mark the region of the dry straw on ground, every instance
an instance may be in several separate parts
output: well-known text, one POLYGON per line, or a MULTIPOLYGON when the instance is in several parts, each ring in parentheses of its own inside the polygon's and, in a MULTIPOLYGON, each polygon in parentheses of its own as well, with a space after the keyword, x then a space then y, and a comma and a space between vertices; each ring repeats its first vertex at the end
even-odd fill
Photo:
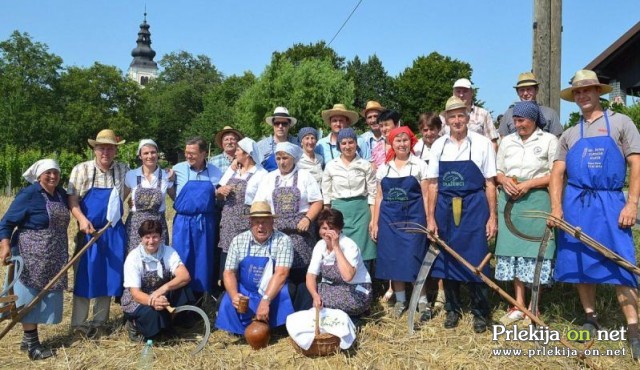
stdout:
MULTIPOLYGON (((534 342, 520 342, 492 341, 491 330, 482 334, 474 334, 470 314, 466 313, 458 328, 449 331, 443 328, 444 315, 439 315, 427 324, 419 326, 413 336, 408 337, 406 313, 398 320, 390 318, 384 305, 376 304, 370 316, 364 320, 358 331, 358 338, 354 348, 332 356, 312 359, 298 354, 290 344, 285 332, 276 332, 268 348, 255 352, 240 338, 218 331, 213 332, 205 349, 195 356, 189 354, 195 346, 194 341, 178 341, 156 344, 154 368, 189 369, 435 369, 572 369, 582 367, 575 359, 561 356, 495 356, 492 351, 498 349, 512 349, 534 350, 538 348, 534 342)), ((0 342, 0 368, 5 369, 123 369, 134 368, 144 345, 130 342, 122 325, 122 315, 119 306, 112 304, 110 327, 112 332, 98 340, 72 343, 69 327, 72 294, 69 290, 65 295, 64 321, 57 325, 43 325, 39 327, 40 337, 46 345, 57 348, 57 357, 42 361, 32 362, 19 348, 22 332, 19 324, 0 342)), ((582 319, 581 309, 575 291, 569 286, 559 284, 544 293, 542 300, 543 319, 552 327, 565 333, 569 328, 577 328, 582 319)), ((603 324, 609 328, 619 328, 623 321, 612 288, 599 289, 598 309, 603 324)), ((601 369, 624 369, 637 367, 627 351, 627 356, 609 356, 589 357, 601 369)), ((592 348, 600 350, 626 348, 626 342, 596 342, 592 348)), ((492 300, 496 321, 504 312, 507 305, 494 294, 492 300)), ((10 199, 0 197, 0 215, 4 214, 10 203, 10 199)), ((551 342, 546 347, 556 346, 563 347, 557 342, 551 342)), ((69 236, 77 230, 72 222, 69 236)), ((8 322, 2 321, 0 329, 8 322)))

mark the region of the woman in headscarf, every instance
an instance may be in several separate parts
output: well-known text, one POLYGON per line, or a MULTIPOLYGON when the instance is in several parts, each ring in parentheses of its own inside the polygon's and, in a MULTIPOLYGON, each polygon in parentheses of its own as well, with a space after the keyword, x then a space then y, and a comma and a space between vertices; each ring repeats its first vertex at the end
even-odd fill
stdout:
MULTIPOLYGON (((386 163, 376 171, 376 177, 378 181, 374 214, 370 227, 372 239, 377 240, 376 278, 392 281, 396 301, 393 311, 394 316, 400 317, 407 307, 405 287, 406 282, 414 283, 427 249, 426 235, 419 233, 408 233, 399 229, 405 223, 416 223, 426 226, 427 194, 427 164, 411 153, 417 139, 407 126, 392 129, 388 136, 391 146, 386 156, 386 163)), ((422 291, 419 303, 420 310, 425 310, 427 306, 426 295, 422 291)))
MULTIPOLYGON (((60 169, 58 163, 51 159, 45 159, 35 162, 22 176, 32 184, 19 192, 0 222, 0 261, 6 264, 6 259, 13 254, 22 256, 25 268, 14 286, 14 292, 18 296, 17 307, 24 306, 31 302, 62 268, 68 261, 68 241, 67 230, 70 218, 66 192, 60 185, 60 169)), ((30 360, 40 360, 53 356, 54 352, 41 345, 38 334, 38 324, 56 324, 62 320, 63 304, 63 293, 67 286, 67 279, 64 275, 44 297, 21 321, 24 332, 20 349, 27 352, 30 360)))
POLYGON ((194 299, 189 291, 183 288, 190 282, 190 275, 176 251, 162 241, 162 224, 157 220, 144 220, 137 231, 142 242, 127 256, 124 265, 124 289, 121 302, 126 322, 126 327, 130 340, 139 342, 145 339, 156 337, 159 333, 165 333, 170 335, 174 333, 171 316, 167 310, 168 306, 178 306, 187 304, 194 299))
POLYGON ((317 130, 311 127, 304 127, 299 130, 298 137, 303 152, 301 157, 297 164, 299 169, 303 169, 309 171, 319 184, 321 184, 323 173, 323 165, 324 161, 323 156, 315 152, 318 139, 318 134, 317 130))
POLYGON ((371 270, 372 264, 376 257, 376 245, 371 239, 368 231, 376 195, 376 182, 374 172, 370 162, 360 157, 357 153, 357 136, 354 130, 350 128, 346 128, 339 131, 337 139, 337 143, 340 156, 328 162, 323 175, 322 188, 324 202, 325 206, 334 208, 342 212, 345 220, 344 234, 355 242, 359 248, 367 269, 371 270))
POLYGON ((306 279, 307 287, 313 299, 314 306, 339 309, 351 316, 358 316, 369 310, 372 299, 372 292, 371 279, 365 265, 357 244, 351 239, 342 233, 345 221, 341 212, 335 209, 324 209, 320 214, 317 220, 321 239, 314 248, 306 279), (317 279, 319 275, 322 279, 319 284, 317 279))
POLYGON ((151 219, 160 221, 163 226, 163 243, 169 244, 168 230, 165 215, 166 204, 165 202, 167 190, 173 186, 173 172, 161 169, 158 162, 159 157, 157 144, 151 139, 144 139, 139 142, 137 154, 141 162, 141 166, 126 173, 125 182, 124 199, 131 193, 131 199, 129 213, 125 225, 128 237, 127 253, 136 248, 141 241, 137 231, 143 221, 151 219))
POLYGON ((253 201, 267 201, 271 207, 273 213, 279 215, 275 220, 275 228, 286 234, 292 239, 294 250, 294 259, 289 275, 294 307, 296 311, 310 308, 312 303, 311 298, 306 288, 306 274, 316 240, 316 234, 313 224, 322 208, 322 197, 319 185, 307 170, 299 170, 296 164, 302 155, 302 149, 296 145, 286 142, 277 144, 275 150, 275 158, 278 169, 266 175, 253 201))
MULTIPOLYGON (((546 123, 536 103, 529 101, 516 102, 513 109, 513 115, 516 131, 502 139, 497 155, 497 181, 502 187, 498 197, 498 214, 499 230, 495 253, 497 257, 495 276, 497 280, 513 281, 516 300, 522 305, 526 304, 525 284, 533 284, 533 275, 540 243, 523 239, 512 232, 505 221, 505 207, 511 207, 511 220, 513 227, 523 234, 538 237, 543 234, 546 226, 545 221, 520 216, 521 212, 528 210, 538 210, 550 212, 550 200, 547 188, 558 142, 555 136, 542 130, 546 123)), ((552 284, 552 265, 555 249, 555 241, 550 239, 542 264, 540 280, 542 284, 548 285, 552 284)), ((524 318, 524 313, 513 306, 500 320, 504 325, 509 325, 524 318)), ((538 308, 529 306, 529 310, 538 308)))
POLYGON ((220 186, 216 192, 216 196, 221 200, 223 205, 220 226, 220 239, 217 247, 223 250, 220 257, 220 281, 222 277, 229 247, 233 238, 239 234, 249 229, 249 224, 246 219, 246 215, 261 184, 267 172, 260 164, 261 156, 255 141, 250 138, 244 138, 238 142, 238 146, 235 152, 235 159, 238 168, 234 170, 232 166, 227 169, 220 181, 220 186))

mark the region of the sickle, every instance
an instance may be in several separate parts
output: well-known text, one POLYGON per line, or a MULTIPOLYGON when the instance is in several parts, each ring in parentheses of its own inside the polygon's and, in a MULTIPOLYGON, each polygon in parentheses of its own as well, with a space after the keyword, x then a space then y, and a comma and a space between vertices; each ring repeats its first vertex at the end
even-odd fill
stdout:
POLYGON ((196 306, 190 305, 182 305, 174 308, 170 306, 166 309, 173 315, 182 312, 190 311, 198 314, 202 317, 204 324, 205 328, 205 332, 203 338, 197 347, 191 353, 192 356, 198 353, 203 350, 207 343, 211 332, 210 323, 209 319, 206 313, 200 308, 196 306))
POLYGON ((540 244, 539 251, 537 256, 532 285, 531 301, 532 313, 537 316, 538 314, 538 306, 540 283, 540 278, 542 266, 546 252, 549 240, 552 234, 552 228, 546 227, 540 244))
POLYGON ((431 242, 418 273, 414 288, 411 297, 408 309, 408 331, 411 336, 414 332, 414 318, 419 299, 420 294, 431 269, 433 263, 440 252, 439 249, 435 248, 431 242))
POLYGON ((531 236, 523 233, 518 230, 513 223, 511 218, 511 214, 513 206, 515 202, 514 198, 509 197, 505 206, 504 211, 504 216, 505 224, 510 232, 522 239, 529 241, 536 242, 540 242, 543 240, 543 236, 531 236))

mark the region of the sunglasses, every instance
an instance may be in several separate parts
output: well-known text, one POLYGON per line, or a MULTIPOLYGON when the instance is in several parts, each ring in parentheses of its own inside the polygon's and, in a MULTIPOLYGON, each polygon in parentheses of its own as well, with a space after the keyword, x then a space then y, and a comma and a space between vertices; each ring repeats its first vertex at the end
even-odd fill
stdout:
POLYGON ((290 125, 290 122, 286 121, 284 122, 274 122, 273 125, 276 126, 281 126, 286 127, 290 125))

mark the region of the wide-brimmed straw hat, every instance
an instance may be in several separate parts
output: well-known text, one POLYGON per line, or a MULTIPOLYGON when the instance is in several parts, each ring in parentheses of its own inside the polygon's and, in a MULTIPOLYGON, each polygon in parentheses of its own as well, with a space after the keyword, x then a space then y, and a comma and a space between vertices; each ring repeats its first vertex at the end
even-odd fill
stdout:
POLYGON ((328 124, 330 123, 330 118, 333 116, 339 115, 347 117, 352 125, 358 120, 359 116, 357 112, 348 110, 344 104, 334 104, 332 109, 324 110, 322 111, 321 115, 325 123, 328 124))
POLYGON ((463 108, 467 108, 467 107, 464 101, 456 96, 451 96, 447 101, 445 107, 445 112, 457 109, 463 108))
POLYGON ((120 145, 125 144, 126 140, 117 141, 118 139, 113 131, 109 129, 105 129, 100 131, 97 135, 95 140, 91 139, 88 139, 88 142, 91 147, 93 147, 97 144, 101 144, 120 145))
POLYGON ((237 137, 237 141, 240 141, 244 136, 238 130, 234 129, 230 126, 225 126, 222 130, 217 133, 214 138, 214 142, 221 148, 222 148, 222 140, 224 136, 228 133, 232 133, 236 135, 237 137))
POLYGON ((290 126, 294 126, 297 122, 296 118, 290 115, 288 109, 285 107, 276 107, 272 116, 267 117, 265 120, 268 124, 273 125, 273 122, 274 118, 279 118, 277 117, 289 119, 288 120, 290 121, 290 126))
POLYGON ((572 86, 561 90, 560 95, 562 99, 567 101, 574 102, 573 91, 574 89, 587 87, 592 86, 598 86, 601 88, 600 95, 608 93, 612 91, 612 87, 608 85, 600 83, 597 76, 595 72, 590 70, 578 70, 574 76, 571 81, 572 86))
POLYGON ((379 102, 375 101, 368 101, 366 104, 365 108, 362 110, 361 115, 362 117, 366 118, 367 112, 370 110, 375 110, 379 112, 381 112, 386 109, 382 106, 381 106, 379 102))
POLYGON ((268 202, 264 201, 254 201, 251 206, 248 217, 278 217, 272 213, 271 208, 268 202))
POLYGON ((517 84, 513 87, 517 89, 521 87, 532 86, 538 86, 539 84, 535 76, 532 72, 524 72, 519 74, 517 84))

